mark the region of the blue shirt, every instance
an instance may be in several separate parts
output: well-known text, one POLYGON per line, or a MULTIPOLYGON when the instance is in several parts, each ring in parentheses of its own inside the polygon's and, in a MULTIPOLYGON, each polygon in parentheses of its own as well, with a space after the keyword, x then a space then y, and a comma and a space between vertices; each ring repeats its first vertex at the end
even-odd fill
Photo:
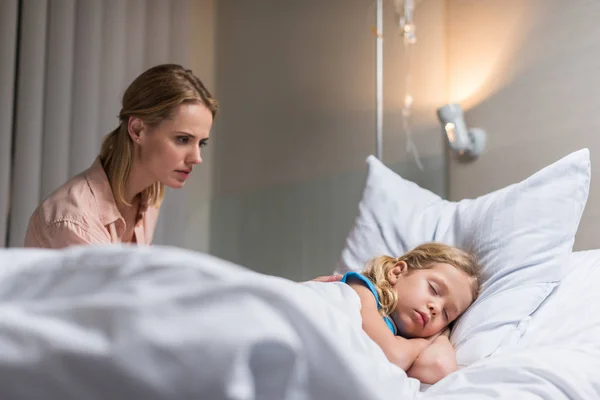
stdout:
MULTIPOLYGON (((374 296, 376 301, 378 310, 382 308, 381 307, 378 294, 374 285, 370 280, 363 275, 359 273, 355 272, 348 272, 342 277, 341 282, 347 283, 347 278, 355 278, 359 280, 365 284, 374 296)), ((384 321, 393 334, 397 336, 397 330, 395 325, 391 319, 387 316, 383 317, 384 321)))

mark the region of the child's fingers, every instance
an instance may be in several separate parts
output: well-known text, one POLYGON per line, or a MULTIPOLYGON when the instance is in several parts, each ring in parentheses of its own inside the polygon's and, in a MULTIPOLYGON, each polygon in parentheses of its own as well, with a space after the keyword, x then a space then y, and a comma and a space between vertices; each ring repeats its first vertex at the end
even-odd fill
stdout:
POLYGON ((325 276, 321 276, 313 279, 312 281, 323 282, 336 282, 341 280, 342 276, 342 275, 337 274, 335 275, 325 276))

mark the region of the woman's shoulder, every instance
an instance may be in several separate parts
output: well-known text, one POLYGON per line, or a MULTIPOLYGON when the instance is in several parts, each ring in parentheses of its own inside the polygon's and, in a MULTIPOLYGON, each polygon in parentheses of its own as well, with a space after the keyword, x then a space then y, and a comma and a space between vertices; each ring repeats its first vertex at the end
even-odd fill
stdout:
POLYGON ((84 172, 73 177, 58 188, 45 199, 44 199, 35 212, 39 215, 46 224, 62 221, 72 221, 82 223, 89 219, 90 214, 96 213, 97 207, 94 206, 94 198, 93 193, 88 183, 84 172))

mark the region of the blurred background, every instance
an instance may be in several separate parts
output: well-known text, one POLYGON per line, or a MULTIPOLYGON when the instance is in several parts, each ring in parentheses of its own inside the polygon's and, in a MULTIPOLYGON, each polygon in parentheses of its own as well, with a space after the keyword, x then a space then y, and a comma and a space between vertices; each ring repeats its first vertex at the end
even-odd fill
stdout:
MULTIPOLYGON (((21 247, 29 217, 39 202, 69 178, 89 167, 98 153, 102 137, 117 126, 120 98, 129 83, 147 67, 173 61, 193 70, 219 101, 220 108, 203 161, 183 190, 168 190, 153 243, 179 246, 216 255, 256 270, 299 280, 332 272, 357 212, 366 173, 366 157, 376 153, 376 37, 383 40, 383 160, 393 171, 452 201, 478 196, 519 181, 572 151, 588 146, 592 157, 592 176, 600 173, 594 157, 600 146, 600 51, 599 0, 416 0, 410 32, 417 35, 408 46, 399 11, 405 1, 383 0, 383 31, 377 31, 375 0, 1 0, 0 9, 0 245, 21 247), (461 103, 467 124, 487 131, 485 151, 473 162, 460 162, 450 150, 435 111, 446 103, 461 103)), ((594 180, 576 241, 576 250, 599 248, 600 188, 594 180)))

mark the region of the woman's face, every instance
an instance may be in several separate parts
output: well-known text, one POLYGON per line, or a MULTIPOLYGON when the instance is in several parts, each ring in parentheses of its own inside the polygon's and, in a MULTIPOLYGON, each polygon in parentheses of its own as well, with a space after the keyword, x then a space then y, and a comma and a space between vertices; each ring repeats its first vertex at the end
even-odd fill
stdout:
POLYGON ((398 295, 398 301, 394 310, 390 316, 396 325, 400 334, 405 338, 424 337, 429 337, 443 330, 469 307, 473 300, 471 288, 474 280, 464 272, 451 265, 443 263, 434 263, 429 269, 408 270, 406 263, 402 261, 395 266, 389 273, 388 277, 398 295))
POLYGON ((139 164, 149 175, 151 180, 158 181, 171 188, 179 188, 183 187, 194 167, 202 162, 201 153, 201 148, 207 144, 213 120, 212 114, 205 105, 196 103, 184 103, 177 108, 172 118, 164 120, 154 127, 150 127, 139 120, 136 122, 141 124, 140 135, 133 139, 139 144, 138 159, 139 164))

